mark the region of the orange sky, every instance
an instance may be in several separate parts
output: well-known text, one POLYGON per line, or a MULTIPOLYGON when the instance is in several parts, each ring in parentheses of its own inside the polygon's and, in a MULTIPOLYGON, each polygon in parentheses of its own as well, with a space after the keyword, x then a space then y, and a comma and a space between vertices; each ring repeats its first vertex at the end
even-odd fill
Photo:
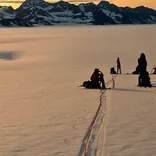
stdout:
MULTIPOLYGON (((118 6, 128 6, 133 8, 137 6, 143 5, 147 7, 152 8, 156 10, 156 0, 108 0, 109 2, 113 3, 118 6)), ((0 0, 0 5, 3 6, 13 6, 13 8, 15 8, 19 7, 21 1, 24 1, 22 0, 0 0), (3 2, 7 2, 8 3, 5 3, 3 2), (13 3, 10 3, 8 2, 12 2, 13 3)), ((87 0, 85 1, 87 2, 91 2, 98 3, 99 1, 97 0, 93 1, 89 0, 87 1, 87 0)), ((73 2, 73 1, 75 2, 79 2, 84 1, 86 0, 70 0, 73 2)), ((47 0, 45 1, 52 2, 57 2, 52 0, 47 0)), ((66 0, 64 1, 69 1, 67 0, 66 0)))

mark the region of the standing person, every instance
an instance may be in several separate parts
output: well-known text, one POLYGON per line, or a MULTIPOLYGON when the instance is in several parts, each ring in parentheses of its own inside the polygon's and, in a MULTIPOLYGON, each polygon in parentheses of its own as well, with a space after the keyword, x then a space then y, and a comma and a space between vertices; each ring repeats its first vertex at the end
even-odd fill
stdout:
POLYGON ((138 86, 143 87, 141 86, 145 86, 145 81, 144 80, 146 72, 147 64, 146 57, 144 53, 141 53, 141 54, 138 60, 139 71, 138 86))
POLYGON ((106 88, 105 85, 104 76, 102 72, 97 68, 95 68, 93 73, 90 78, 92 83, 94 87, 101 88, 105 89, 106 88), (100 82, 102 85, 103 86, 100 86, 100 82))
POLYGON ((147 70, 147 64, 146 57, 144 53, 141 53, 139 60, 138 58, 138 62, 139 66, 138 64, 139 68, 139 75, 138 82, 139 80, 138 85, 138 86, 143 87, 141 86, 148 87, 152 87, 151 83, 150 82, 149 72, 148 74, 147 70))
POLYGON ((121 65, 119 57, 117 59, 117 74, 119 74, 119 71, 121 75, 121 65))
POLYGON ((144 53, 141 53, 140 58, 138 60, 139 69, 139 73, 145 73, 147 68, 147 64, 146 57, 144 53))

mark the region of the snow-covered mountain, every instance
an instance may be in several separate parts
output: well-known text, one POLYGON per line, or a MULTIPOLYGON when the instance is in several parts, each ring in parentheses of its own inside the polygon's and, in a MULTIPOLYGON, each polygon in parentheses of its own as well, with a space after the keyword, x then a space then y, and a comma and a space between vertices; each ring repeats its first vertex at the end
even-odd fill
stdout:
POLYGON ((90 3, 84 4, 82 3, 78 5, 71 4, 67 2, 61 1, 54 3, 49 3, 42 0, 27 0, 22 3, 20 7, 15 10, 11 7, 0 7, 0 25, 10 26, 14 26, 14 22, 16 21, 16 25, 18 25, 18 21, 20 26, 28 26, 51 25, 76 25, 80 24, 87 25, 99 25, 122 24, 155 24, 156 22, 156 10, 155 10, 142 6, 137 7, 133 9, 128 7, 117 7, 117 6, 106 1, 101 1, 99 4, 95 5, 94 3, 90 3), (10 25, 5 24, 4 20, 6 20, 7 18, 8 22, 10 19, 10 25))
POLYGON ((11 6, 9 7, 3 6, 5 7, 1 6, 0 7, 0 20, 4 18, 13 18, 16 16, 12 14, 14 14, 14 10, 11 6))
POLYGON ((14 27, 21 26, 28 26, 26 27, 34 26, 32 25, 29 23, 28 23, 22 19, 21 19, 17 17, 16 16, 15 11, 10 5, 9 7, 3 6, 5 7, 1 6, 0 7, 0 26, 7 26, 5 27, 11 26, 9 27, 14 26, 14 27))

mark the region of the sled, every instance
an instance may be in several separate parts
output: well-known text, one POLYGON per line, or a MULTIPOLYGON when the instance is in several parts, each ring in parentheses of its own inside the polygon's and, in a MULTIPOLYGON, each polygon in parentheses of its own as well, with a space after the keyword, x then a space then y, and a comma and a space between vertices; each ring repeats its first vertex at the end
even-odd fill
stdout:
POLYGON ((110 88, 101 88, 100 83, 98 84, 100 85, 96 85, 92 83, 92 82, 88 80, 89 81, 84 81, 82 85, 78 87, 84 87, 88 89, 112 89, 110 88))

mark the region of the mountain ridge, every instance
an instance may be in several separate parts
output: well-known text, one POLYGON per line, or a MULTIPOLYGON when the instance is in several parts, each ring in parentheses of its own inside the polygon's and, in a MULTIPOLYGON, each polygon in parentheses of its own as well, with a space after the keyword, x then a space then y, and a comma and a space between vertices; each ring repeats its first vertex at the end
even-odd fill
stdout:
POLYGON ((119 7, 107 1, 101 1, 97 4, 91 3, 81 3, 78 5, 72 4, 68 2, 63 1, 59 1, 54 3, 45 2, 44 0, 26 0, 16 9, 15 10, 11 7, 1 7, 0 5, 0 26, 4 26, 8 27, 15 26, 34 26, 57 25, 107 25, 130 24, 156 24, 156 10, 147 7, 141 6, 135 7, 137 8, 123 7, 119 7), (7 19, 8 22, 2 22, 7 19), (16 23, 13 23, 15 19, 16 23), (18 21, 20 21, 20 24, 18 24, 18 21))

